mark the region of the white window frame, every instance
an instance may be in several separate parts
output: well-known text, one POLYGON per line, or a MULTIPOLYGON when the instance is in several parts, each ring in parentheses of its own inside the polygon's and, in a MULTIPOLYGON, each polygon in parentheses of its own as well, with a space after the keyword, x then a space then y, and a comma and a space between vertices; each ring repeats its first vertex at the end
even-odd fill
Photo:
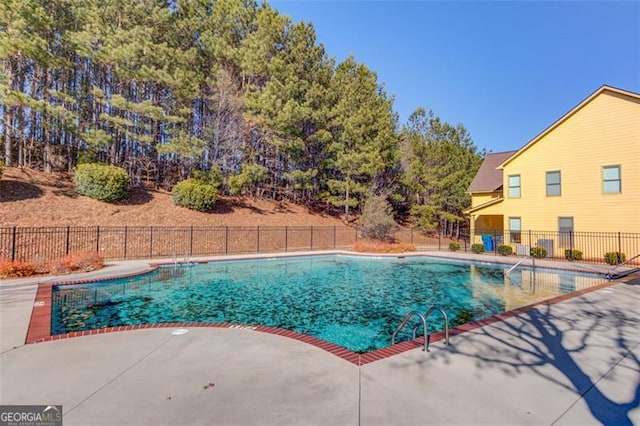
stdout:
POLYGON ((521 243, 522 220, 521 217, 509 217, 509 227, 510 243, 521 243), (518 225, 517 227, 514 227, 514 221, 517 221, 518 225))
POLYGON ((602 190, 603 194, 617 194, 621 193, 621 165, 610 165, 608 166, 602 166, 602 190), (617 178, 613 179, 607 178, 606 173, 607 175, 607 170, 617 170, 617 178), (607 183, 617 183, 617 190, 607 190, 607 183))
POLYGON ((573 246, 571 239, 574 231, 575 222, 574 217, 565 216, 561 217, 558 217, 558 240, 559 247, 569 248, 573 246), (562 226, 562 222, 567 220, 571 220, 571 227, 566 226, 562 226))
POLYGON ((521 176, 520 174, 516 174, 514 175, 509 175, 508 178, 508 192, 509 198, 521 198, 521 188, 522 184, 521 180, 521 176), (512 187, 512 178, 517 178, 517 186, 513 185, 512 187), (517 189, 517 194, 515 194, 515 193, 517 189))
POLYGON ((550 171, 546 172, 546 197, 552 197, 561 196, 562 192, 561 185, 562 181, 561 170, 556 170, 554 171, 550 171), (555 176, 557 173, 557 182, 549 182, 550 176, 555 176), (550 188, 557 188, 557 193, 550 193, 550 188))

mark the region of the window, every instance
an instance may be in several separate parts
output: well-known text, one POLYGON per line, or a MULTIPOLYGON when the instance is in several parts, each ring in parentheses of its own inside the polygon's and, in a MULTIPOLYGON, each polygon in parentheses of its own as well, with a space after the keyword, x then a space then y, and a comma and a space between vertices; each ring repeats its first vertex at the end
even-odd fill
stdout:
POLYGON ((620 165, 614 166, 607 166, 603 167, 603 193, 621 193, 621 178, 620 165))
POLYGON ((520 175, 509 175, 508 180, 508 184, 509 188, 508 190, 509 198, 520 198, 521 194, 521 184, 520 175))
POLYGON ((546 173, 546 196, 561 196, 561 171, 552 171, 546 173))
POLYGON ((521 217, 509 217, 509 223, 510 243, 521 243, 521 217))
POLYGON ((559 241, 559 247, 572 248, 573 246, 573 242, 572 240, 573 236, 573 217, 558 217, 559 241))

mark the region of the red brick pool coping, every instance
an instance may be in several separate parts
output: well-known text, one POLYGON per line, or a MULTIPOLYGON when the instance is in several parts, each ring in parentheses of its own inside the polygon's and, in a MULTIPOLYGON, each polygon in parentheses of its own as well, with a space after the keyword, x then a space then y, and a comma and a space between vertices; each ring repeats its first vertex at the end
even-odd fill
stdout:
MULTIPOLYGON (((356 365, 361 366, 414 349, 422 347, 425 340, 421 337, 414 340, 404 341, 391 346, 362 354, 356 353, 332 343, 304 334, 279 328, 257 325, 224 322, 220 323, 192 322, 181 322, 135 325, 112 327, 66 333, 57 335, 51 335, 52 286, 83 284, 115 279, 123 279, 145 274, 157 269, 160 265, 154 264, 148 269, 135 273, 107 278, 45 283, 39 283, 37 288, 36 295, 25 344, 39 343, 100 334, 156 328, 174 328, 205 327, 249 330, 267 333, 289 338, 315 346, 356 365)), ((496 323, 532 310, 539 306, 548 306, 586 294, 615 284, 615 281, 607 282, 574 292, 565 294, 480 320, 464 324, 450 329, 450 337, 474 330, 478 328, 496 323)), ((430 343, 445 340, 444 332, 440 331, 430 334, 430 343)))

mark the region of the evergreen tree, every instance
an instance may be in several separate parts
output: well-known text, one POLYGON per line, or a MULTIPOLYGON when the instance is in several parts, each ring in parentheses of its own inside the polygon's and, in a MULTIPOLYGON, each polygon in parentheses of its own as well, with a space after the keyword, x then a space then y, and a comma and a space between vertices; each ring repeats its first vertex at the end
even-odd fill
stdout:
POLYGON ((364 65, 356 63, 353 57, 350 57, 338 66, 331 87, 336 100, 331 119, 332 143, 328 146, 329 157, 327 161, 327 200, 333 205, 344 208, 346 220, 349 221, 349 209, 359 207, 366 192, 376 192, 384 187, 388 171, 395 167, 397 155, 396 117, 392 110, 392 102, 377 81, 377 76, 364 65))
POLYGON ((462 211, 470 205, 470 198, 466 190, 481 163, 485 152, 478 153, 467 130, 461 124, 454 126, 443 122, 431 111, 427 112, 422 108, 418 108, 410 117, 403 131, 402 163, 404 172, 403 179, 412 205, 410 212, 419 226, 427 230, 441 227, 453 232, 453 225, 458 233, 460 223, 464 221, 462 211))

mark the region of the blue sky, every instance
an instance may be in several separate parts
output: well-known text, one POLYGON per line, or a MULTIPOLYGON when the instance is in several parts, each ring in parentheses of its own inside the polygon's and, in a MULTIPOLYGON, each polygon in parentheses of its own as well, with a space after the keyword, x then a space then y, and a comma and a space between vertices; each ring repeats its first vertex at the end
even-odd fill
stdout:
POLYGON ((444 120, 465 125, 477 146, 495 152, 519 148, 604 84, 640 93, 640 2, 537 2, 523 1, 519 2, 341 1, 284 0, 268 2, 279 12, 290 16, 294 22, 312 22, 316 30, 318 42, 324 45, 328 54, 341 62, 351 54, 375 72, 388 93, 395 97, 394 107, 402 124, 419 105, 431 109, 444 120))

